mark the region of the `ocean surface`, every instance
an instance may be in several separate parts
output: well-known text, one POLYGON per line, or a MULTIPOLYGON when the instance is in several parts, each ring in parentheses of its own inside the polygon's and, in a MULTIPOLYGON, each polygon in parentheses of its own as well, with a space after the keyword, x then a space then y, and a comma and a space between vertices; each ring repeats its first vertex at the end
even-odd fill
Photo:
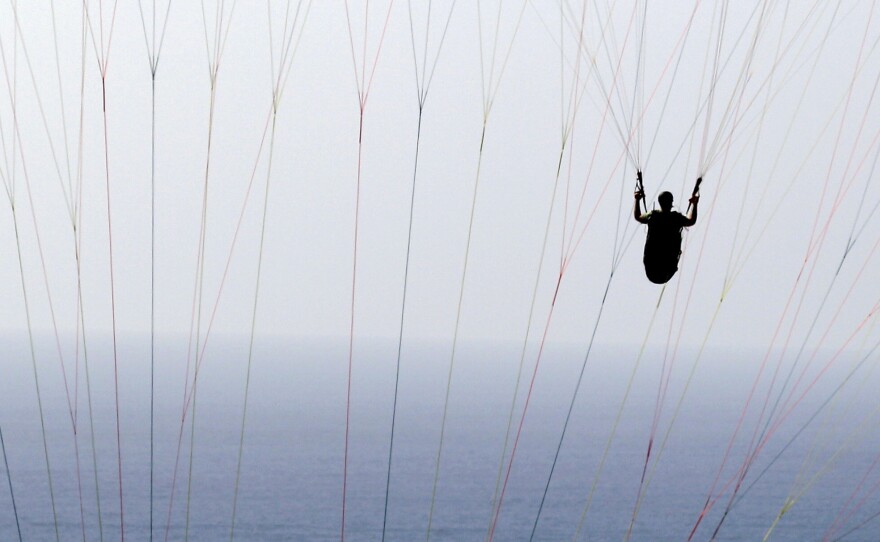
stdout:
MULTIPOLYGON (((732 501, 732 490, 749 444, 765 430, 758 413, 771 411, 778 393, 767 393, 777 359, 772 355, 743 416, 764 353, 739 351, 681 352, 664 360, 673 370, 656 429, 652 429, 665 353, 622 346, 597 348, 590 355, 533 539, 539 540, 624 540, 632 522, 631 541, 688 540, 716 477, 716 497, 693 538, 708 541, 729 507, 714 540, 762 540, 791 495, 794 501, 772 530, 769 540, 798 541, 840 537, 854 541, 880 541, 880 521, 869 521, 880 510, 875 463, 880 446, 875 410, 878 379, 867 365, 834 394, 858 359, 837 359, 791 411, 778 405, 776 415, 790 411, 762 446, 732 501), (636 519, 632 521, 643 473, 647 481, 636 519), (697 358, 699 362, 685 394, 685 384, 697 358), (652 454, 646 470, 646 451, 653 434, 652 454), (820 415, 806 423, 824 402, 820 415)), ((208 344, 203 355, 193 407, 182 417, 188 355, 186 341, 162 340, 155 349, 154 460, 150 462, 150 346, 144 339, 120 339, 117 360, 121 454, 117 455, 113 351, 105 340, 89 345, 89 383, 82 356, 64 355, 65 386, 54 338, 36 340, 36 359, 60 540, 119 540, 121 500, 127 540, 150 540, 167 540, 230 540, 248 358, 247 337, 225 337, 208 344), (122 499, 118 483, 121 456, 122 499)), ((348 353, 346 340, 285 342, 257 340, 252 362, 234 534, 238 540, 333 540, 341 537, 348 353)), ((490 528, 498 471, 505 472, 536 358, 536 348, 528 348, 506 458, 501 457, 520 357, 520 345, 465 344, 456 352, 430 534, 430 540, 484 540, 490 528)), ((426 539, 452 348, 448 344, 405 345, 402 353, 385 539, 405 541, 426 539)), ((356 341, 352 366, 345 510, 345 540, 382 539, 397 343, 356 341)), ((493 537, 500 541, 529 539, 586 352, 583 347, 551 347, 543 354, 493 537)), ((0 385, 0 421, 23 540, 54 540, 55 531, 33 369, 26 337, 5 338, 0 385)), ((5 469, 0 477, 0 541, 19 539, 5 469)), ((831 358, 820 353, 799 389, 831 358)), ((793 362, 783 358, 776 391, 793 362)))

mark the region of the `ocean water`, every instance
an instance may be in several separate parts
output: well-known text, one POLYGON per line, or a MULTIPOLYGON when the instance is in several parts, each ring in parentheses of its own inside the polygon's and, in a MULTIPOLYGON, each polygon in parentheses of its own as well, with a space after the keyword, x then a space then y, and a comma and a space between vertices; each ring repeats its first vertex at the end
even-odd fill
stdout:
MULTIPOLYGON (((346 406, 347 344, 345 340, 288 342, 261 340, 254 351, 234 535, 239 540, 339 540, 341 529, 346 406)), ((799 497, 771 532, 771 541, 821 540, 845 506, 861 504, 834 535, 839 536, 879 511, 880 498, 870 491, 880 477, 871 467, 880 448, 876 422, 859 425, 875 405, 876 378, 869 373, 852 381, 824 411, 835 415, 804 423, 832 393, 852 363, 828 370, 762 448, 715 540, 761 540, 791 493, 799 497), (800 435, 775 462, 770 461, 800 429, 800 435)), ((226 337, 208 345, 200 371, 195 407, 181 424, 187 358, 185 341, 162 341, 156 349, 152 528, 153 540, 229 540, 248 356, 246 338, 226 337)), ((591 354, 535 534, 535 540, 572 540, 583 517, 580 540, 623 540, 630 528, 655 412, 663 353, 646 352, 631 381, 637 351, 619 347, 597 349, 591 354)), ((695 357, 690 351, 678 354, 655 437, 646 491, 630 536, 632 540, 687 540, 717 475, 719 490, 736 474, 753 434, 770 375, 764 374, 720 475, 719 470, 757 373, 761 353, 717 352, 703 354, 668 437, 663 441, 695 357)), ((93 457, 84 364, 66 355, 67 392, 53 340, 37 340, 37 359, 59 534, 62 540, 120 539, 120 504, 112 354, 106 341, 91 346, 89 362, 95 446, 93 457)), ((430 535, 431 540, 481 540, 486 539, 519 357, 518 345, 468 345, 456 355, 430 535)), ((403 348, 385 539, 404 541, 426 539, 450 354, 449 344, 425 344, 403 348)), ((344 532, 347 540, 380 540, 382 533, 397 344, 357 342, 353 361, 344 532)), ((578 347, 559 347, 544 353, 494 534, 498 541, 529 539, 584 355, 578 347)), ((26 338, 7 338, 0 389, 0 416, 17 510, 24 540, 53 540, 55 532, 33 375, 26 338)), ((127 540, 150 540, 150 346, 141 339, 121 340, 118 357, 123 514, 127 540)), ((6 475, 0 478, 0 540, 18 540, 6 475)), ((695 540, 710 540, 732 493, 729 485, 696 530, 695 540)), ((536 356, 529 348, 511 435, 511 445, 536 356)), ((880 520, 850 533, 844 540, 880 541, 880 520)))

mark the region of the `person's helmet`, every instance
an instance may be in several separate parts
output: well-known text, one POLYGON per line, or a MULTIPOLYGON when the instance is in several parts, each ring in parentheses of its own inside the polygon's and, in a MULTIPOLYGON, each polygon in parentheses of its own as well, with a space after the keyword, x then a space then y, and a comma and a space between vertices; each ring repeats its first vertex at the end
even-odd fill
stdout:
POLYGON ((663 210, 668 210, 672 208, 673 202, 673 197, 672 193, 668 191, 665 191, 658 195, 658 201, 660 205, 663 210))

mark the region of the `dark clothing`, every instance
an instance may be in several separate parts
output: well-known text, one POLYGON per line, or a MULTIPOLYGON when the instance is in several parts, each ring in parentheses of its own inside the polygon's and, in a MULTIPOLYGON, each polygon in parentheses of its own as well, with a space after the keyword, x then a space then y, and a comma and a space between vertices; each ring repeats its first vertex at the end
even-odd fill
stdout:
POLYGON ((655 210, 643 215, 647 222, 648 230, 643 259, 647 276, 652 283, 663 284, 669 281, 678 269, 678 264, 681 252, 681 230, 688 222, 688 218, 676 211, 665 212, 661 210, 655 210))

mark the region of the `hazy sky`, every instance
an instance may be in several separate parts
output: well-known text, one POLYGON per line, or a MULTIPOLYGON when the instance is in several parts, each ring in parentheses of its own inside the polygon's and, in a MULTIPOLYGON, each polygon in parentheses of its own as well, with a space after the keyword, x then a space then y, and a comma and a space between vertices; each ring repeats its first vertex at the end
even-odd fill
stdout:
MULTIPOLYGON (((699 221, 687 236, 680 272, 667 286, 648 342, 662 344, 682 326, 682 344, 700 345, 721 297, 725 296, 709 339, 712 345, 767 346, 785 313, 784 334, 798 305, 795 341, 804 339, 854 229, 862 232, 845 261, 810 341, 837 349, 877 302, 878 189, 874 170, 880 114, 872 95, 880 69, 877 47, 880 31, 869 1, 846 4, 757 2, 705 3, 651 4, 644 15, 628 3, 528 2, 456 2, 432 2, 429 27, 425 2, 370 2, 368 19, 360 1, 346 3, 317 1, 291 4, 285 35, 285 2, 255 2, 225 2, 218 27, 216 3, 173 2, 164 25, 167 3, 143 2, 144 21, 135 2, 90 6, 84 52, 82 5, 55 5, 55 17, 42 3, 20 2, 16 18, 9 3, 0 7, 4 80, 0 94, 1 172, 14 197, 33 327, 44 333, 52 329, 45 284, 51 291, 57 326, 71 341, 77 328, 75 252, 68 204, 79 203, 85 329, 98 336, 111 332, 107 189, 111 199, 116 320, 120 334, 150 332, 151 160, 155 158, 155 316, 158 336, 187 336, 193 317, 203 191, 208 186, 200 333, 208 328, 242 208, 243 217, 211 333, 246 335, 251 327, 264 192, 270 186, 256 327, 258 335, 347 338, 349 332, 358 158, 360 76, 365 70, 354 333, 359 338, 397 338, 419 115, 419 72, 433 74, 422 111, 404 339, 452 341, 475 184, 479 179, 460 323, 461 338, 522 342, 549 216, 552 212, 531 334, 543 331, 563 259, 565 266, 548 340, 586 345, 614 268, 597 341, 635 345, 645 340, 661 288, 646 281, 640 259, 645 230, 631 219, 634 161, 642 167, 650 200, 662 189, 672 190, 682 208, 697 174, 705 174, 699 221), (273 78, 284 66, 283 45, 290 36, 291 68, 269 136, 273 78), (151 154, 151 77, 148 45, 164 34, 155 76, 155 155, 151 154), (102 106, 102 82, 106 91, 106 147, 102 106), (211 66, 216 72, 212 108, 211 66), (217 57, 215 35, 224 43, 217 57), (632 160, 623 154, 627 138, 632 160)), ((4 259, 0 269, 0 327, 8 333, 26 329, 11 207, 0 210, 4 259)))

